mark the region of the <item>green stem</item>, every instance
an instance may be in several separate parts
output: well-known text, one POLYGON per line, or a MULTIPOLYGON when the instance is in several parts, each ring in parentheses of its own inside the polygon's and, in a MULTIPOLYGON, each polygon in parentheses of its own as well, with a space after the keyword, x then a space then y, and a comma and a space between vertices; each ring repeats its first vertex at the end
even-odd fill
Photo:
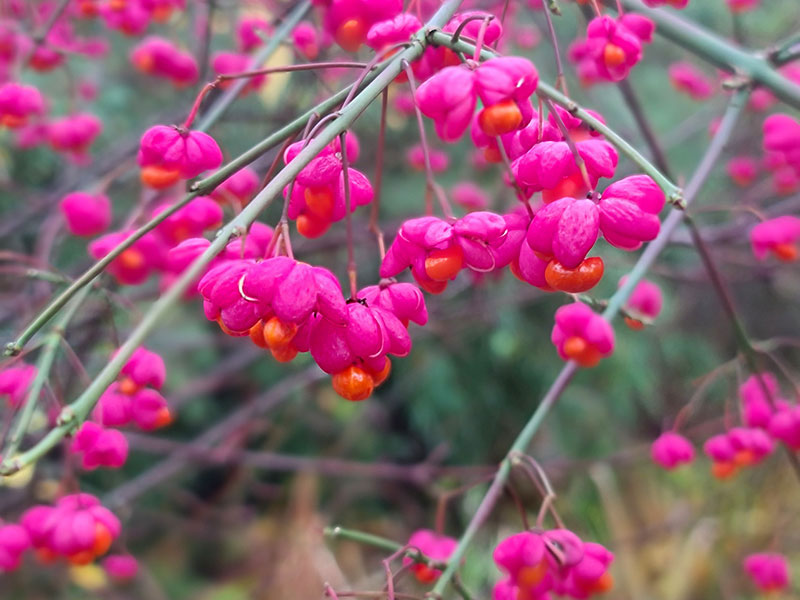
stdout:
POLYGON ((36 364, 37 371, 24 400, 17 422, 11 432, 8 443, 3 454, 6 460, 13 461, 28 428, 45 383, 48 379, 67 326, 91 289, 87 286, 74 299, 72 303, 62 314, 44 340, 39 358, 36 364))
MULTIPOLYGON (((368 533, 336 526, 323 528, 323 536, 334 540, 339 539, 344 539, 371 546, 388 552, 395 553, 399 552, 404 546, 392 540, 368 533)), ((410 547, 402 554, 417 563, 424 564, 432 568, 443 568, 444 564, 429 557, 416 548, 410 547)))
MULTIPOLYGON (((547 415, 578 370, 577 364, 571 361, 564 366, 526 425, 517 437, 500 465, 496 474, 482 501, 459 541, 458 545, 448 562, 448 567, 442 574, 431 592, 432 597, 440 597, 455 573, 476 533, 489 516, 501 494, 508 479, 515 454, 524 454, 547 415)), ((659 236, 648 245, 627 277, 626 281, 609 300, 607 308, 602 314, 603 318, 610 321, 616 316, 633 290, 669 242, 673 232, 685 217, 685 211, 674 209, 663 223, 659 236)), ((749 90, 744 89, 736 92, 728 107, 717 132, 685 192, 685 204, 691 203, 713 167, 732 132, 749 95, 749 90)))
POLYGON ((298 155, 273 178, 239 214, 221 229, 213 242, 154 304, 115 355, 77 399, 62 410, 57 427, 52 430, 33 447, 16 458, 13 465, 4 462, 0 467, 0 474, 10 474, 37 460, 80 424, 94 407, 100 396, 113 381, 132 354, 156 326, 180 300, 187 289, 202 273, 211 260, 224 249, 232 235, 247 228, 313 158, 340 134, 346 131, 361 114, 403 70, 404 61, 410 62, 421 56, 426 46, 426 36, 430 29, 443 27, 464 0, 446 0, 424 28, 412 37, 409 46, 383 63, 372 80, 327 126, 302 149, 298 155))
MULTIPOLYGON (((603 134, 607 140, 657 182, 671 203, 681 207, 683 200, 683 196, 680 188, 671 181, 655 166, 622 137, 571 99, 547 84, 539 81, 536 93, 548 98, 597 131, 603 134)), ((429 39, 433 44, 447 47, 462 52, 469 52, 474 51, 474 44, 460 40, 453 42, 451 35, 440 31, 430 33, 429 39)), ((481 53, 481 58, 488 59, 497 55, 489 49, 484 48, 481 53)))
MULTIPOLYGON (((626 9, 635 11, 647 17, 657 24, 656 32, 716 66, 735 74, 745 76, 753 82, 769 90, 780 99, 796 108, 800 108, 800 86, 781 75, 773 66, 764 53, 755 53, 745 50, 698 25, 682 18, 670 11, 649 8, 640 0, 621 0, 626 9)), ((611 0, 605 2, 613 6, 611 0)))
POLYGON ((777 66, 779 66, 800 58, 800 32, 798 32, 776 45, 776 48, 768 54, 770 61, 777 66))

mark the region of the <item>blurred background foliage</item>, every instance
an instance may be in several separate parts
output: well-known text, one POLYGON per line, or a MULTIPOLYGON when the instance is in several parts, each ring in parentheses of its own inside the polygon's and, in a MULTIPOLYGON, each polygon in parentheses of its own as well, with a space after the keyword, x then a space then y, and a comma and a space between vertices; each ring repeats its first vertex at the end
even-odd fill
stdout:
MULTIPOLYGON (((477 486, 449 502, 444 531, 457 538, 475 510, 485 488, 480 483, 506 451, 562 365, 549 340, 555 309, 569 299, 537 291, 509 276, 474 284, 464 273, 440 296, 427 298, 432 321, 424 328, 413 326, 414 346, 410 357, 394 361, 392 378, 365 403, 349 404, 337 397, 306 356, 281 366, 244 340, 228 338, 204 319, 198 300, 184 302, 146 343, 168 360, 167 393, 179 416, 167 431, 131 437, 132 453, 125 469, 81 475, 81 488, 110 501, 124 522, 124 545, 141 561, 143 574, 130 588, 107 587, 96 569, 41 569, 32 564, 0 581, 1 598, 123 598, 225 600, 252 598, 319 598, 325 580, 338 589, 382 589, 381 551, 346 541, 324 542, 323 525, 347 526, 404 542, 414 529, 434 526, 437 499, 444 491, 474 482, 477 486), (272 407, 204 447, 187 446, 249 403, 271 403, 272 407), (171 460, 178 467, 150 486, 147 479, 171 460), (307 458, 299 463, 283 464, 275 455, 307 458)), ((529 450, 552 479, 562 520, 586 540, 599 541, 616 552, 614 598, 682 600, 753 598, 739 566, 745 553, 775 548, 787 553, 800 576, 800 540, 797 533, 800 487, 781 452, 727 483, 712 479, 706 459, 670 474, 650 463, 649 444, 674 418, 710 372, 716 377, 683 427, 698 446, 737 414, 736 386, 747 374, 734 362, 737 346, 692 247, 678 242, 665 253, 651 276, 666 292, 665 312, 655 325, 637 333, 619 325, 614 357, 577 376, 529 450)), ((127 59, 133 40, 110 33, 113 50, 106 61, 69 60, 69 72, 28 78, 47 93, 56 115, 77 108, 71 86, 87 78, 100 88, 89 108, 103 119, 104 130, 88 167, 70 166, 45 148, 19 151, 4 141, 0 149, 2 250, 33 253, 42 232, 58 223, 56 201, 132 157, 140 133, 151 124, 181 120, 199 88, 178 90, 135 73, 127 59)), ((712 74, 713 70, 658 37, 630 79, 680 181, 688 179, 707 143, 709 122, 723 110, 724 92, 701 104, 670 90, 667 65, 686 58, 712 74)), ((714 250, 754 340, 798 338, 800 280, 796 268, 755 265, 744 228, 714 250)), ((314 74, 275 77, 264 94, 241 98, 211 131, 231 159, 324 95, 314 74)), ((123 290, 104 275, 102 283, 125 301, 108 303, 100 293, 92 296, 69 339, 94 374, 157 295, 157 282, 123 290)), ((381 220, 390 240, 400 219, 423 211, 424 175, 408 168, 404 151, 419 140, 413 121, 390 113, 381 220)), ((477 598, 487 598, 498 575, 490 557, 497 540, 523 527, 514 504, 506 497, 467 555, 462 578, 477 598)), ((797 30, 800 18, 797 0, 764 0, 760 9, 740 17, 746 45, 761 49, 797 30)), ((1 338, 8 339, 42 307, 54 289, 47 283, 3 277, 1 338)), ((612 127, 640 147, 645 147, 618 89, 608 84, 584 90, 569 72, 569 88, 577 101, 601 113, 612 127)), ((437 179, 446 187, 468 178, 490 190, 496 210, 514 203, 496 168, 475 171, 468 141, 446 148, 452 166, 437 179)), ((55 455, 37 467, 28 488, 7 480, 0 496, 4 516, 57 493, 63 462, 55 455)), ((763 207, 781 202, 762 181, 746 192, 732 185, 719 164, 698 202, 699 207, 731 207, 744 200, 763 207)), ((294 240, 296 255, 345 277, 344 222, 319 241, 294 240)), ((695 0, 683 14, 729 38, 734 22, 722 0, 695 0)), ((259 3, 219 2, 212 23, 212 50, 232 47, 231 26, 242 10, 257 11, 259 3)), ((50 257, 55 268, 74 275, 89 264, 84 241, 60 235, 50 257)), ((362 210, 356 220, 360 282, 376 282, 377 252, 362 210)), ((363 151, 355 166, 372 176, 379 111, 375 105, 356 124, 363 151)), ((725 156, 758 153, 762 114, 746 113, 725 156)), ((133 170, 111 186, 116 224, 141 200, 133 170)), ((636 257, 605 247, 607 275, 593 295, 606 299, 636 257)), ((578 7, 564 2, 556 26, 562 50, 586 25, 578 7)), ((61 361, 52 384, 59 398, 73 399, 83 383, 73 367, 61 361)), ((191 45, 193 7, 152 31, 191 45)), ((546 41, 523 53, 534 60, 544 81, 556 79, 551 45, 546 41)), ((532 516, 539 510, 536 490, 518 473, 511 480, 532 516)), ((697 216, 703 228, 742 220, 724 210, 697 216)), ((544 15, 520 8, 515 18, 545 32, 544 15)), ((782 345, 775 350, 793 374, 799 353, 782 345)), ((355 76, 341 71, 330 85, 337 90, 355 76)), ((262 219, 274 225, 280 209, 274 205, 262 219)), ((276 64, 293 60, 285 48, 272 60, 276 64)), ((273 154, 255 163, 263 175, 273 154)), ((632 173, 632 165, 621 160, 619 173, 632 173)), ((409 579, 402 585, 422 595, 409 579)), ((786 394, 792 382, 781 374, 786 394)))

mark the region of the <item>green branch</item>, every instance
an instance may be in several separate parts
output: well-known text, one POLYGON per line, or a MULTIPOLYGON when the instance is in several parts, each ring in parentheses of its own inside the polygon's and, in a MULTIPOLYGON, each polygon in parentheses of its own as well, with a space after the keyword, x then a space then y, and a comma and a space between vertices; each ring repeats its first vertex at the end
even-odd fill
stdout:
POLYGON ((132 354, 178 302, 189 287, 203 272, 208 264, 222 251, 233 235, 249 226, 257 217, 282 191, 310 161, 340 134, 346 131, 361 114, 403 70, 404 61, 410 62, 421 56, 426 46, 426 35, 430 29, 444 26, 464 0, 446 0, 425 27, 412 38, 409 46, 384 62, 370 83, 344 108, 302 149, 298 155, 273 178, 239 214, 221 229, 212 243, 153 305, 114 356, 76 400, 62 410, 58 425, 30 449, 14 459, 13 463, 5 462, 0 466, 0 475, 11 474, 37 460, 78 427, 96 404, 100 396, 113 381, 132 354))
MULTIPOLYGON (((774 68, 766 53, 756 53, 743 49, 700 26, 677 15, 671 11, 649 8, 640 0, 621 0, 624 7, 647 17, 657 24, 656 32, 723 70, 745 77, 753 83, 769 90, 777 97, 795 108, 800 108, 800 86, 786 78, 774 68)), ((605 0, 610 6, 615 4, 610 0, 605 0)))

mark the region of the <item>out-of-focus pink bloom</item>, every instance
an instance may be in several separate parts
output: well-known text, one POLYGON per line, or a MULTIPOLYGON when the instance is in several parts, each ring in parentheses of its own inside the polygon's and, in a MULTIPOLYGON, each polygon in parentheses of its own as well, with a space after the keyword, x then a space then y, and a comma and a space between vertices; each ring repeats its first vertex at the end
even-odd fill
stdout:
POLYGON ((777 379, 770 373, 764 373, 757 375, 752 375, 738 388, 743 407, 743 420, 747 426, 752 427, 767 428, 774 411, 773 406, 785 402, 779 398, 779 389, 777 379))
POLYGON ((777 409, 770 419, 767 428, 770 435, 774 438, 782 442, 793 451, 800 451, 800 407, 793 406, 783 403, 777 409))
MULTIPOLYGON (((151 273, 163 264, 164 249, 153 234, 147 234, 135 242, 112 261, 107 270, 121 283, 127 285, 137 285, 143 283, 151 273)), ((121 231, 107 234, 90 243, 88 249, 90 256, 96 259, 103 258, 133 233, 132 231, 121 231)))
MULTIPOLYGON (((417 549, 428 557, 438 562, 447 562, 457 545, 457 540, 426 529, 422 529, 414 532, 409 539, 407 545, 411 548, 417 549)), ((403 558, 403 564, 410 569, 418 581, 424 584, 434 583, 441 573, 438 569, 433 569, 422 563, 414 563, 409 557, 403 558)))
POLYGON ((143 347, 139 347, 133 353, 119 373, 123 378, 124 393, 132 393, 143 387, 162 388, 166 379, 166 367, 163 358, 158 354, 143 347))
POLYGON ((560 307, 555 314, 555 323, 551 336, 551 340, 563 360, 573 360, 583 367, 592 367, 598 364, 601 359, 611 355, 614 348, 614 333, 610 324, 588 306, 580 301, 560 307))
POLYGON ((677 90, 687 94, 693 99, 699 101, 707 99, 713 96, 715 91, 714 85, 705 74, 692 64, 684 61, 671 64, 668 70, 669 77, 672 84, 677 90))
POLYGON ((741 13, 753 10, 759 6, 761 0, 725 0, 730 10, 735 13, 741 13))
POLYGON ((516 44, 521 48, 527 50, 535 48, 541 41, 541 35, 538 30, 532 27, 521 27, 514 31, 516 44))
POLYGON ((227 203, 242 207, 246 205, 252 198, 258 190, 260 184, 260 180, 257 174, 249 167, 245 167, 232 175, 218 186, 210 193, 210 197, 220 203, 227 203))
POLYGON ((737 474, 740 468, 754 465, 759 463, 767 457, 774 449, 774 443, 764 430, 756 428, 750 428, 736 427, 725 433, 714 436, 708 439, 703 446, 704 451, 712 461, 712 474, 719 479, 728 479, 737 474))
POLYGON ((86 164, 89 160, 88 151, 91 144, 102 131, 102 121, 94 115, 87 113, 78 113, 73 115, 51 121, 48 125, 47 133, 49 142, 54 150, 66 153, 70 159, 79 164, 86 164))
POLYGON ((84 192, 74 192, 64 196, 60 202, 59 206, 69 230, 73 235, 82 236, 93 236, 103 232, 109 227, 112 218, 111 203, 108 197, 103 194, 92 194, 84 192))
POLYGON ((411 320, 419 325, 426 325, 428 316, 423 294, 417 287, 410 283, 384 282, 378 285, 366 287, 359 291, 358 297, 367 301, 368 305, 379 307, 393 314, 407 326, 411 320))
POLYGON ((410 13, 401 13, 390 19, 378 22, 372 25, 367 34, 366 43, 369 47, 377 51, 382 50, 394 44, 408 41, 412 35, 418 31, 423 25, 418 18, 410 13))
POLYGON ((450 195, 454 203, 468 210, 483 210, 487 208, 489 204, 489 198, 482 188, 471 182, 460 182, 453 186, 450 192, 450 195))
POLYGON ((490 46, 495 44, 499 39, 504 31, 500 20, 490 13, 484 11, 472 10, 457 13, 444 27, 442 30, 448 33, 454 33, 467 19, 471 19, 462 29, 462 34, 466 37, 477 40, 481 29, 484 28, 483 43, 490 46), (484 27, 484 20, 476 17, 480 17, 489 18, 488 22, 484 27))
POLYGON ((798 249, 797 244, 800 239, 800 218, 793 216, 781 216, 757 224, 750 232, 750 239, 754 255, 759 260, 764 260, 770 252, 781 261, 792 262, 798 259, 798 249))
POLYGON ((0 572, 7 572, 12 571, 20 566, 23 553, 30 547, 31 543, 30 538, 25 528, 19 525, 0 521, 0 572))
MULTIPOLYGON (((217 202, 208 197, 200 196, 192 200, 186 205, 168 217, 157 226, 155 231, 170 248, 187 239, 200 236, 204 232, 214 228, 221 224, 223 217, 223 210, 217 202)), ((167 203, 155 208, 152 213, 153 218, 170 207, 172 203, 167 203)))
POLYGON ((773 106, 777 101, 773 94, 764 88, 757 88, 753 90, 748 102, 748 108, 756 112, 764 112, 773 106))
POLYGON ((100 14, 108 28, 119 31, 124 34, 130 36, 137 36, 142 34, 146 30, 150 23, 151 17, 151 13, 140 0, 127 0, 123 2, 116 2, 112 1, 104 2, 100 5, 100 14))
MULTIPOLYGON (((229 75, 241 73, 246 71, 250 68, 251 60, 250 56, 234 52, 226 51, 218 51, 213 54, 212 59, 212 68, 217 75, 229 75)), ((250 91, 256 91, 266 82, 267 76, 262 74, 248 78, 247 84, 240 93, 244 94, 250 91)), ((233 84, 233 80, 223 80, 220 84, 220 89, 225 89, 229 87, 233 84)))
POLYGON ((639 37, 622 23, 608 16, 594 18, 587 27, 586 54, 592 58, 597 69, 597 73, 604 79, 611 81, 619 81, 627 77, 632 67, 642 59, 642 43, 639 37))
POLYGON ((181 50, 169 40, 156 36, 148 36, 135 46, 130 55, 131 61, 136 69, 145 74, 170 80, 178 88, 194 84, 199 76, 199 69, 193 56, 189 53, 181 50))
POLYGON ((790 581, 788 562, 784 555, 777 553, 755 553, 747 556, 743 562, 743 567, 745 572, 759 589, 764 592, 775 592, 788 588, 790 581))
POLYGON ((782 154, 788 164, 798 164, 800 161, 800 122, 788 115, 784 114, 773 114, 764 121, 763 128, 764 139, 763 144, 765 150, 782 154))
POLYGON ((101 467, 118 468, 124 465, 128 454, 128 442, 122 433, 114 429, 106 429, 94 422, 86 421, 76 433, 70 447, 71 452, 81 455, 81 465, 84 469, 91 470, 101 467))
POLYGON ((114 540, 119 536, 121 529, 119 519, 106 508, 102 506, 97 498, 89 494, 80 493, 65 496, 58 500, 55 506, 37 505, 24 513, 20 524, 27 530, 37 554, 47 562, 61 556, 73 564, 83 565, 106 553, 114 540))
POLYGON ((141 138, 137 161, 142 168, 141 177, 143 183, 156 189, 168 187, 180 179, 190 179, 209 169, 215 169, 221 165, 223 159, 221 150, 214 139, 204 132, 188 130, 174 126, 156 125, 147 130, 141 138))
POLYGON ((246 53, 251 51, 264 43, 264 36, 270 35, 273 29, 270 23, 266 20, 260 17, 244 17, 239 20, 236 29, 237 46, 240 51, 246 53))
POLYGON ((390 19, 401 12, 403 7, 403 0, 385 0, 377 3, 371 0, 330 0, 325 4, 324 27, 345 51, 356 52, 366 40, 368 31, 375 23, 390 19))
MULTIPOLYGON (((661 291, 658 285, 648 280, 641 280, 636 286, 626 302, 624 307, 630 316, 625 318, 626 324, 632 329, 638 330, 644 327, 643 320, 652 321, 656 319, 661 312, 663 300, 661 291)), ((621 287, 627 279, 627 276, 622 276, 617 287, 621 287)))
POLYGON ((30 386, 38 371, 35 366, 22 363, 19 363, 12 366, 0 370, 0 396, 6 396, 12 409, 20 406, 24 400, 30 386))
POLYGON ((654 22, 645 16, 635 13, 626 13, 619 18, 619 24, 625 27, 636 35, 642 43, 652 43, 656 27, 654 22))
POLYGON ((759 167, 758 161, 752 157, 744 156, 738 156, 732 158, 726 166, 726 170, 732 181, 737 185, 742 187, 746 187, 750 186, 758 175, 759 167))
POLYGON ((25 126, 31 117, 43 114, 45 110, 45 102, 38 89, 33 86, 10 82, 0 85, 0 125, 10 128, 19 128, 25 126))
POLYGON ((102 566, 109 576, 118 581, 127 581, 135 577, 138 572, 138 561, 131 555, 108 555, 102 562, 102 566))
POLYGON ((652 460, 667 470, 672 470, 684 464, 690 463, 694 460, 695 454, 694 448, 690 441, 683 436, 674 432, 665 432, 658 437, 653 443, 651 447, 651 454, 652 460))
POLYGON ((669 6, 676 9, 682 9, 688 6, 690 0, 644 0, 644 2, 647 6, 652 7, 669 6))
POLYGON ((307 21, 303 21, 298 24, 292 32, 292 40, 295 47, 304 57, 310 61, 315 60, 319 53, 320 44, 317 30, 314 25, 307 21))
MULTIPOLYGON (((444 151, 433 148, 429 150, 429 157, 431 169, 434 173, 443 172, 449 167, 449 156, 444 151)), ((406 159, 410 166, 417 170, 425 170, 425 158, 423 148, 421 144, 416 144, 409 149, 406 154, 406 159)))

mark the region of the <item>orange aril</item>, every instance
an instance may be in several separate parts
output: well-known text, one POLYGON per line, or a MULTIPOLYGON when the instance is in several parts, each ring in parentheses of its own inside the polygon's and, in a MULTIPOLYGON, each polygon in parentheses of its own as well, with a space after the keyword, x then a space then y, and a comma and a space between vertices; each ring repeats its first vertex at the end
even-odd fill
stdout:
POLYGON ((304 197, 306 205, 306 212, 321 220, 329 221, 332 216, 334 204, 334 196, 329 187, 307 187, 304 192, 304 197))
POLYGON ((522 114, 518 106, 513 99, 508 99, 486 107, 479 113, 478 118, 479 125, 486 134, 492 137, 512 132, 519 128, 523 120, 522 114))
POLYGON ((723 480, 733 477, 738 472, 738 466, 733 462, 713 462, 711 470, 712 474, 715 478, 723 480))
POLYGON ((264 321, 260 321, 251 327, 249 331, 249 335, 252 341, 258 346, 265 349, 269 348, 269 347, 264 337, 264 321))
POLYGON ((381 371, 377 372, 370 370, 370 374, 373 380, 375 388, 383 383, 389 376, 391 372, 391 364, 390 359, 386 358, 384 366, 381 371))
POLYGON ((366 399, 372 394, 374 387, 374 381, 371 375, 363 369, 354 365, 352 365, 332 376, 332 384, 334 391, 342 397, 351 401, 361 401, 366 399))
POLYGON ((604 264, 601 257, 591 257, 584 260, 574 269, 568 269, 555 259, 550 261, 545 270, 545 278, 548 284, 554 289, 569 293, 579 293, 587 291, 592 288, 601 280, 604 270, 604 264))
POLYGON ((588 191, 586 185, 580 172, 576 172, 562 179, 554 188, 542 190, 542 198, 545 203, 549 203, 564 197, 578 198, 584 196, 588 191))
POLYGON ((290 345, 281 348, 270 348, 270 351, 275 360, 282 363, 286 363, 291 361, 298 355, 298 350, 292 346, 290 345))
POLYGON ((263 325, 263 338, 269 348, 274 349, 279 349, 287 347, 294 337, 297 331, 297 325, 293 323, 287 324, 276 317, 272 317, 263 325))
POLYGON ((776 244, 771 249, 775 256, 780 260, 784 262, 792 262, 798 259, 798 249, 796 245, 790 243, 776 244))
POLYGON ((132 378, 126 376, 120 380, 119 385, 119 391, 124 394, 129 395, 133 395, 138 391, 140 386, 134 382, 132 378))
POLYGON ((91 550, 94 556, 100 556, 106 553, 110 547, 113 539, 110 531, 103 523, 97 522, 95 524, 95 538, 91 550))
POLYGON ((582 338, 577 336, 573 336, 566 339, 563 347, 563 351, 565 355, 583 367, 593 367, 597 365, 601 358, 601 354, 597 349, 582 338))
POLYGON ((461 248, 458 244, 454 244, 447 248, 440 250, 435 250, 429 253, 425 260, 425 270, 428 277, 435 281, 446 281, 454 278, 462 268, 463 262, 463 252, 461 248))
POLYGON ((130 270, 134 270, 142 268, 145 262, 144 255, 139 250, 132 248, 128 248, 121 253, 116 259, 123 268, 130 270))
POLYGON ((606 66, 610 68, 618 67, 626 62, 626 54, 622 48, 609 42, 605 47, 603 53, 603 59, 606 66))
POLYGON ((180 172, 176 169, 169 169, 155 165, 151 165, 142 168, 140 174, 140 179, 143 184, 153 189, 161 190, 169 187, 175 183, 180 179, 180 172))
POLYGON ((337 43, 346 51, 354 52, 358 50, 366 38, 367 28, 361 19, 350 19, 339 25, 334 36, 337 43))
POLYGON ((302 214, 297 219, 296 224, 298 233, 303 236, 310 239, 318 238, 326 232, 330 226, 330 221, 319 219, 310 214, 302 214))

